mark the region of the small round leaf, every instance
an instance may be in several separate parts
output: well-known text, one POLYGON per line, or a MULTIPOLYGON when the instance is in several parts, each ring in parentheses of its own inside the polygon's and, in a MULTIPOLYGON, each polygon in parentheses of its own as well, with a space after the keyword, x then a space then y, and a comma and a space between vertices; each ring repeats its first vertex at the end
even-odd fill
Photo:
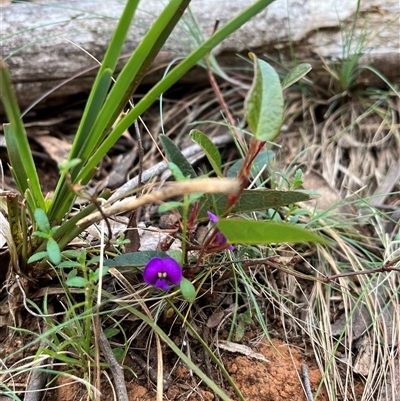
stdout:
POLYGON ((192 283, 192 282, 185 278, 184 277, 180 283, 180 289, 182 294, 186 301, 190 302, 188 303, 192 303, 195 301, 196 297, 196 290, 192 283))

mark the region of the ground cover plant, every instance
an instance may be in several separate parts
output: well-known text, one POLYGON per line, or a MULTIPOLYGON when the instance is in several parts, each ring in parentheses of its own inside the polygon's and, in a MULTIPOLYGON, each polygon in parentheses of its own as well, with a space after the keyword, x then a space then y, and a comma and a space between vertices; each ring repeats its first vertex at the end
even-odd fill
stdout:
MULTIPOLYGON (((136 376, 141 366, 153 381, 157 398, 179 396, 195 399, 210 397, 250 399, 261 395, 240 389, 245 371, 238 358, 224 363, 218 354, 225 348, 227 352, 254 353, 253 371, 265 369, 266 357, 238 344, 247 338, 255 348, 258 339, 248 336, 247 328, 256 328, 259 338, 271 341, 274 356, 286 352, 272 341, 272 334, 291 341, 307 333, 322 375, 304 392, 315 399, 374 399, 389 399, 394 393, 398 333, 397 226, 391 212, 381 210, 363 193, 349 185, 353 198, 348 202, 328 207, 351 206, 363 211, 363 223, 355 215, 308 208, 294 204, 310 199, 306 192, 293 191, 307 182, 300 168, 309 154, 306 149, 296 149, 295 161, 284 169, 275 164, 280 158, 277 144, 265 148, 265 141, 277 141, 284 117, 284 91, 310 71, 307 65, 297 66, 280 80, 273 68, 255 55, 248 56, 256 72, 244 105, 246 125, 239 125, 230 116, 230 107, 220 102, 240 157, 230 165, 207 135, 219 117, 212 116, 207 123, 182 128, 181 132, 199 145, 208 158, 200 174, 167 134, 158 138, 175 183, 141 185, 145 171, 139 169, 138 188, 121 189, 114 193, 89 194, 86 187, 95 173, 94 168, 124 132, 184 71, 207 55, 209 43, 214 44, 270 2, 263 1, 249 8, 240 23, 222 28, 139 101, 125 108, 134 90, 123 71, 109 91, 118 51, 137 2, 129 2, 110 47, 114 54, 105 56, 66 162, 60 163, 60 178, 52 199, 44 198, 5 66, 2 71, 2 97, 11 124, 4 126, 10 162, 22 202, 13 194, 6 194, 4 205, 10 263, 7 272, 8 293, 14 291, 17 296, 5 298, 14 335, 30 334, 30 341, 12 354, 2 358, 3 393, 17 400, 43 388, 36 385, 40 372, 50 374, 50 386, 67 378, 82 384, 88 398, 97 399, 108 383, 115 399, 123 400, 133 396, 123 378, 136 376), (114 234, 114 215, 156 203, 157 214, 168 219, 163 225, 168 235, 147 250, 138 250, 138 237, 114 234), (188 390, 186 378, 175 388, 165 371, 171 368, 192 379, 188 390), (26 372, 31 372, 27 394, 15 388, 15 380, 26 372), (18 321, 21 316, 33 316, 41 331, 29 331, 18 321), (15 360, 22 350, 36 349, 22 364, 15 360), (48 283, 59 283, 56 293, 64 296, 55 301, 48 283), (85 232, 97 223, 97 236, 85 238, 85 232), (382 225, 391 219, 395 227, 390 234, 382 225), (298 248, 287 244, 304 241, 315 243, 298 248), (367 350, 365 362, 356 361, 362 348, 367 350), (145 354, 131 351, 142 346, 145 354), (163 344, 167 344, 173 353, 164 351, 163 344), (197 178, 213 174, 217 179, 197 178), (135 370, 127 361, 135 360, 135 370), (273 322, 282 325, 278 331, 273 322), (199 364, 201 358, 209 363, 199 364)), ((144 38, 141 76, 177 20, 177 11, 185 2, 171 2, 150 34, 144 38)), ((386 141, 398 146, 392 92, 381 92, 380 102, 374 106, 374 118, 382 120, 381 132, 388 132, 386 141)), ((292 396, 289 389, 271 390, 270 399, 292 396)), ((304 114, 314 112, 311 96, 301 107, 304 114)), ((137 216, 133 215, 130 232, 137 232, 137 216)), ((126 66, 138 65, 134 54, 126 66)), ((361 98, 374 101, 376 92, 361 98)), ((213 84, 213 98, 221 90, 213 84)), ((292 118, 287 107, 285 121, 292 118)), ((342 130, 348 132, 351 121, 342 130)))

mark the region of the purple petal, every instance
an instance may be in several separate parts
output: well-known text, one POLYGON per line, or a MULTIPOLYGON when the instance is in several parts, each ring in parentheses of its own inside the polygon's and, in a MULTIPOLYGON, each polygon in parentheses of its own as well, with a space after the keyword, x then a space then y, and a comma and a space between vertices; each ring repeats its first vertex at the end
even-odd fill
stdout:
POLYGON ((161 258, 155 257, 150 260, 147 264, 143 272, 143 278, 146 283, 150 285, 155 285, 159 279, 158 274, 163 271, 163 261, 161 258))
POLYGON ((226 244, 227 240, 225 236, 220 232, 217 232, 216 236, 215 234, 214 244, 217 246, 222 246, 226 244))
POLYGON ((164 272, 168 273, 167 274, 168 281, 172 283, 174 285, 178 285, 181 281, 183 277, 183 274, 182 269, 178 262, 174 259, 170 257, 168 257, 162 260, 164 272))
POLYGON ((163 290, 168 291, 170 287, 167 282, 165 278, 159 278, 155 284, 154 285, 155 288, 159 288, 163 290))
MULTIPOLYGON (((227 240, 225 236, 220 232, 218 232, 215 237, 213 244, 218 247, 225 245, 227 242, 227 240)), ((229 245, 227 249, 231 251, 235 250, 233 245, 229 245)))
POLYGON ((219 219, 218 217, 209 211, 207 211, 208 216, 209 218, 213 223, 217 223, 219 219))

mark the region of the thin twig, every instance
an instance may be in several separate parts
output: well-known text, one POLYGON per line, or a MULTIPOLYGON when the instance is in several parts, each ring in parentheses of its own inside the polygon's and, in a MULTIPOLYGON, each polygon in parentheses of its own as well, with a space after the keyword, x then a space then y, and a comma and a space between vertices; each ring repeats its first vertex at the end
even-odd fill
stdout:
POLYGON ((99 343, 105 359, 108 364, 116 387, 117 393, 118 401, 129 401, 129 399, 126 387, 123 371, 115 357, 113 353, 109 343, 100 324, 99 331, 99 343))
POLYGON ((387 262, 383 265, 379 267, 372 269, 361 270, 361 271, 341 273, 322 278, 322 281, 328 283, 338 278, 343 277, 347 277, 361 275, 371 275, 375 273, 395 271, 400 272, 400 268, 399 268, 393 266, 400 262, 400 256, 392 260, 387 262))
MULTIPOLYGON (((38 363, 33 367, 31 375, 29 381, 27 385, 24 401, 41 401, 44 397, 47 390, 46 388, 46 382, 49 374, 47 372, 44 366, 47 359, 39 359, 38 363)), ((47 349, 47 343, 44 339, 40 341, 39 348, 41 349, 47 349)), ((48 330, 48 325, 44 322, 42 336, 44 336, 48 330)), ((49 310, 53 306, 49 305, 49 310)))
POLYGON ((308 368, 307 365, 303 364, 302 363, 301 367, 303 383, 305 393, 307 400, 308 401, 313 401, 313 396, 310 383, 308 372, 308 368))
POLYGON ((105 216, 110 216, 138 208, 149 203, 159 203, 167 199, 168 199, 185 194, 196 193, 233 193, 237 191, 239 184, 237 180, 233 179, 219 179, 209 178, 207 179, 198 179, 175 182, 167 184, 161 189, 145 195, 137 199, 134 197, 130 197, 123 200, 112 205, 103 207, 103 213, 95 212, 77 222, 77 226, 87 226, 101 220, 105 216))

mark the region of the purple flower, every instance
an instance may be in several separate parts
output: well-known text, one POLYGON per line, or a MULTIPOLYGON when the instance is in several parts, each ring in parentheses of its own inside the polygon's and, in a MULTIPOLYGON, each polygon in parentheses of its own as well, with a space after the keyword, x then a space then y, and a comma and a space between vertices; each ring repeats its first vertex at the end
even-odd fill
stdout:
POLYGON ((178 285, 181 281, 183 277, 182 269, 178 262, 171 257, 167 257, 163 259, 157 257, 153 257, 147 264, 144 269, 143 274, 143 278, 146 283, 160 289, 167 291, 171 285, 178 285))
MULTIPOLYGON (((212 244, 215 247, 220 247, 224 246, 227 242, 227 240, 225 236, 220 232, 218 230, 217 234, 216 234, 212 244)), ((216 223, 218 222, 219 218, 215 215, 209 211, 207 211, 208 216, 211 221, 211 222, 216 223)), ((229 245, 227 249, 232 251, 234 249, 233 245, 229 245)))

